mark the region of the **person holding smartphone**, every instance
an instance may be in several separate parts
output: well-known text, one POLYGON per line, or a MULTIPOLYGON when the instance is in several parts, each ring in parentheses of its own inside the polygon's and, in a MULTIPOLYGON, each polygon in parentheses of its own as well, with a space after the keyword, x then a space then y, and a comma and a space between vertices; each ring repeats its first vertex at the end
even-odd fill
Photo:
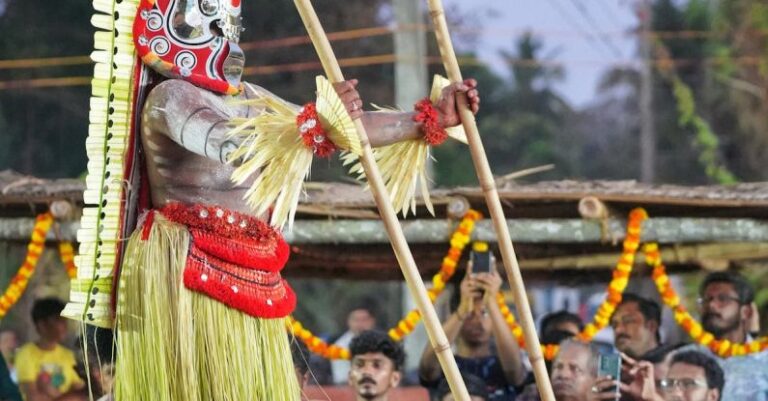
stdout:
MULTIPOLYGON (((481 245, 475 252, 486 253, 487 257, 473 257, 468 265, 466 273, 457 291, 455 291, 451 300, 451 315, 442 323, 448 340, 455 345, 455 356, 459 369, 463 373, 477 376, 486 382, 489 389, 489 400, 496 401, 514 400, 516 395, 515 388, 523 383, 526 372, 521 360, 520 350, 502 315, 496 300, 502 281, 496 269, 495 262, 486 245, 484 249, 481 245), (487 259, 488 266, 478 265, 487 259), (497 353, 492 352, 492 340, 497 353)), ((428 343, 420 361, 419 374, 422 384, 433 392, 443 375, 433 348, 428 343)))

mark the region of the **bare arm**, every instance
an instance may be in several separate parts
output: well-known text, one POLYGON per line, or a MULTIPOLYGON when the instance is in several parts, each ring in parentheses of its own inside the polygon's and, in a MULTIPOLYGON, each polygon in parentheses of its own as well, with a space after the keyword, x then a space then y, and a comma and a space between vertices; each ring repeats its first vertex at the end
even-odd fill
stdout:
MULTIPOLYGON (((427 342, 419 363, 419 377, 423 380, 429 382, 436 381, 442 373, 442 369, 437 358, 435 351, 430 342, 427 342)), ((458 311, 451 314, 449 318, 443 323, 443 329, 450 344, 452 344, 457 337, 463 323, 463 318, 459 316, 458 311)))
MULTIPOLYGON (((226 135, 233 128, 227 124, 234 117, 250 117, 256 112, 252 107, 230 105, 225 98, 199 88, 185 81, 179 80, 168 80, 155 87, 148 97, 144 107, 143 128, 148 146, 153 146, 153 143, 161 143, 155 136, 164 135, 191 152, 225 164, 231 152, 237 148, 238 143, 226 135)), ((250 87, 243 92, 243 99, 253 98, 254 94, 250 87)))
POLYGON ((526 372, 521 360, 520 349, 500 310, 497 301, 498 292, 501 285, 501 278, 496 270, 494 265, 490 273, 481 273, 476 276, 477 281, 484 290, 484 302, 491 318, 493 336, 496 345, 497 355, 501 364, 503 372, 508 383, 518 386, 522 384, 526 376, 526 372))
MULTIPOLYGON (((363 103, 356 88, 359 81, 353 80, 333 84, 352 119, 361 118, 372 147, 384 146, 405 140, 420 138, 422 135, 421 124, 413 121, 414 112, 362 112, 363 103)), ((444 127, 452 127, 461 123, 457 107, 456 98, 456 93, 466 93, 471 110, 476 114, 479 109, 480 100, 475 80, 469 79, 463 82, 450 85, 444 88, 440 98, 435 105, 439 120, 444 127)))
MULTIPOLYGON (((443 325, 449 344, 453 344, 459 333, 465 320, 472 311, 474 298, 471 275, 468 271, 461 283, 459 289, 460 293, 460 303, 455 312, 452 313, 443 325)), ((419 375, 421 379, 431 382, 437 380, 442 373, 442 369, 437 358, 434 348, 428 342, 422 355, 419 366, 419 375)))
MULTIPOLYGON (((228 138, 227 134, 232 128, 226 124, 234 117, 249 117, 259 111, 245 106, 233 106, 227 104, 225 98, 199 88, 183 80, 168 80, 155 87, 147 98, 143 113, 143 127, 149 147, 153 145, 153 135, 165 135, 186 149, 196 154, 225 163, 238 145, 232 138, 228 138)), ((363 103, 356 89, 357 79, 333 84, 352 118, 362 118, 372 146, 383 146, 405 140, 418 138, 422 135, 420 124, 413 121, 414 112, 403 112, 381 113, 362 111, 363 103)), ((458 125, 460 121, 456 104, 456 93, 466 93, 473 113, 478 111, 480 100, 474 80, 467 80, 462 83, 452 84, 444 89, 440 99, 435 106, 440 122, 446 127, 458 125)), ((247 99, 257 95, 253 91, 270 96, 274 95, 259 87, 248 85, 242 96, 247 99)))

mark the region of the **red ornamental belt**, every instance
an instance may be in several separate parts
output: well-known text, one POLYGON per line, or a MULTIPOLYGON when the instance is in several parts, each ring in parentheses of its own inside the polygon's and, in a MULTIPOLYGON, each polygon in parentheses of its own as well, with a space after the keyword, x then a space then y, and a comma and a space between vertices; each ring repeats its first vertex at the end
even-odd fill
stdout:
MULTIPOLYGON (((190 290, 204 294, 228 306, 255 317, 264 318, 278 318, 286 316, 294 310, 296 303, 296 295, 280 274, 288 259, 290 251, 288 245, 276 230, 254 217, 218 207, 200 205, 190 206, 172 203, 156 211, 169 220, 186 226, 192 235, 183 276, 184 285, 190 290)), ((147 239, 154 214, 150 213, 144 228, 143 239, 147 239)))

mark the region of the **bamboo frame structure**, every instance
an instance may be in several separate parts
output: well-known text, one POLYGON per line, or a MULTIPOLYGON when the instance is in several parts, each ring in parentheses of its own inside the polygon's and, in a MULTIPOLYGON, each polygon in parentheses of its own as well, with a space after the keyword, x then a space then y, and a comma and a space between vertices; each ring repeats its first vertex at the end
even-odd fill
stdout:
MULTIPOLYGON (((540 395, 543 401, 555 401, 554 395, 536 331, 532 315, 526 294, 521 273, 495 183, 479 133, 474 116, 468 106, 468 100, 464 94, 457 98, 462 123, 465 130, 472 158, 494 225, 503 262, 510 286, 512 290, 524 335, 527 349, 540 395)), ((453 82, 463 81, 448 29, 441 0, 427 0, 442 60, 449 79, 453 82)))
MULTIPOLYGON (((439 362, 456 400, 469 401, 470 397, 459 371, 449 343, 438 317, 430 301, 425 287, 388 195, 382 178, 378 169, 366 131, 361 120, 357 118, 354 123, 364 149, 360 160, 370 186, 370 189, 393 247, 408 287, 424 320, 426 330, 439 362)), ((301 17, 320 59, 327 77, 333 82, 342 82, 344 78, 337 60, 310 0, 294 0, 301 17)))

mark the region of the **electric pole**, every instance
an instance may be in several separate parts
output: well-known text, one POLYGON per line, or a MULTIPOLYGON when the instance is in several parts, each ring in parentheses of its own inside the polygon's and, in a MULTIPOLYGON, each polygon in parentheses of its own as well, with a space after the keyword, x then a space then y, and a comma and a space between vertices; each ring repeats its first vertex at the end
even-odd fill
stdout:
POLYGON ((657 139, 654 124, 654 117, 652 105, 653 91, 653 65, 652 44, 653 39, 651 35, 652 25, 652 0, 641 0, 638 12, 641 24, 640 35, 640 50, 642 61, 640 73, 640 82, 639 105, 641 121, 640 146, 640 178, 642 182, 651 183, 655 181, 657 150, 657 139))

